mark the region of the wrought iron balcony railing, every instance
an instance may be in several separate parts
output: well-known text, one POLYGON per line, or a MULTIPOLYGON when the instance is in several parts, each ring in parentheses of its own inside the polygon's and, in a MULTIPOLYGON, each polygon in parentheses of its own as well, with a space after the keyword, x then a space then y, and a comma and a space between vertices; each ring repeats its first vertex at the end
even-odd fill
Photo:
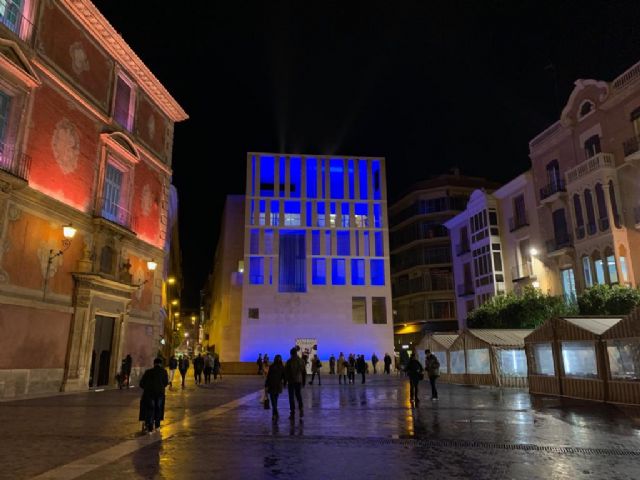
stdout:
POLYGON ((552 253, 560 250, 566 248, 573 246, 573 240, 570 234, 567 233, 556 238, 551 239, 546 241, 547 252, 552 253))
POLYGON ((18 150, 16 150, 14 145, 6 144, 0 142, 0 169, 26 181, 28 180, 29 173, 31 162, 31 157, 18 150))
POLYGON ((562 192, 566 192, 566 185, 564 180, 559 179, 546 185, 540 189, 540 199, 543 200, 547 198, 556 193, 562 192))

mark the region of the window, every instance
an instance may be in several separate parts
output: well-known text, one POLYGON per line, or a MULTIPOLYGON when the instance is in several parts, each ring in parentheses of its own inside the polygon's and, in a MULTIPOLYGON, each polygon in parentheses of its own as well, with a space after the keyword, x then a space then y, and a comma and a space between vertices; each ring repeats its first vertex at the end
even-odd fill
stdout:
POLYGON ((374 250, 375 256, 380 256, 378 257, 384 256, 383 239, 383 235, 381 231, 378 231, 374 232, 374 250))
POLYGON ((339 258, 333 258, 332 261, 332 285, 345 285, 346 283, 345 259, 339 258))
POLYGON ((355 226, 361 228, 368 227, 368 204, 356 203, 354 207, 355 207, 355 226))
POLYGON ((352 322, 358 324, 366 324, 366 297, 352 297, 352 322))
POLYGON ((440 365, 440 372, 443 373, 449 373, 448 370, 447 360, 445 351, 437 351, 433 352, 432 350, 432 354, 436 356, 440 365))
POLYGON ((352 285, 365 285, 365 266, 364 259, 351 259, 351 281, 352 285))
POLYGON ((270 230, 264 230, 264 253, 267 255, 273 255, 274 253, 274 231, 269 229, 270 230))
POLYGON ((336 226, 336 205, 335 201, 330 203, 329 226, 334 227, 336 226))
POLYGON ((596 355, 595 347, 593 342, 571 341, 561 341, 562 349, 562 355, 564 371, 566 376, 580 377, 585 378, 593 378, 597 377, 596 355))
POLYGON ((609 227, 609 220, 607 215, 606 204, 603 188, 601 183, 597 183, 595 187, 596 198, 596 202, 598 207, 599 219, 599 227, 601 231, 607 230, 609 227))
POLYGON ((593 280, 591 268, 591 262, 589 257, 585 255, 582 259, 583 273, 584 271, 585 287, 589 288, 593 286, 593 280))
POLYGON ((615 256, 611 254, 606 257, 607 266, 609 275, 609 281, 611 284, 618 283, 619 281, 616 267, 615 256))
POLYGON ((280 222, 279 221, 279 202, 277 201, 271 201, 270 225, 274 226, 278 226, 280 222))
POLYGON ((257 229, 252 229, 250 232, 250 251, 249 253, 253 255, 261 253, 259 251, 259 245, 260 231, 257 229))
POLYGON ((259 308, 248 308, 248 318, 252 320, 258 320, 259 318, 259 308))
POLYGON ((260 166, 259 164, 260 176, 260 196, 269 197, 273 197, 275 194, 275 160, 273 156, 265 156, 259 156, 260 166))
POLYGON ((350 225, 349 203, 343 203, 341 207, 341 223, 342 227, 349 227, 350 225))
POLYGON ((486 349, 473 349, 467 350, 468 373, 473 374, 490 374, 490 365, 489 350, 485 348, 486 349))
POLYGON ((294 201, 286 201, 284 206, 285 210, 285 214, 284 223, 285 226, 301 226, 301 206, 300 202, 294 201))
POLYGON ((527 367, 525 351, 521 349, 513 349, 511 350, 499 350, 500 364, 501 375, 508 376, 527 377, 527 367))
POLYGON ((587 100, 582 103, 582 104, 579 111, 579 118, 583 118, 584 117, 593 111, 594 107, 594 105, 592 101, 587 100))
POLYGON ((524 195, 522 194, 514 198, 513 202, 514 216, 514 227, 524 226, 528 224, 527 219, 526 213, 526 209, 524 195))
POLYGON ((580 197, 578 194, 574 194, 573 199, 573 203, 576 222, 577 230, 576 235, 579 239, 584 238, 585 233, 584 230, 584 219, 582 210, 582 206, 580 201, 580 197))
POLYGON ((539 344, 534 344, 533 347, 534 373, 540 375, 547 375, 551 376, 555 375, 555 371, 552 347, 551 343, 541 343, 539 344))
POLYGON ((558 160, 553 160, 547 164, 546 168, 547 178, 550 188, 550 193, 554 193, 558 191, 562 184, 560 173, 558 160))
POLYGON ((15 33, 24 36, 21 32, 22 27, 27 26, 22 24, 27 22, 23 16, 24 0, 0 0, 0 21, 15 33))
POLYGON ((336 231, 336 237, 337 255, 344 256, 350 256, 350 231, 336 231))
POLYGON ((386 297, 372 297, 372 308, 373 324, 387 324, 386 305, 386 297))
POLYGON ((377 228, 382 228, 382 214, 381 205, 377 203, 373 205, 374 227, 377 228))
POLYGON ((123 223, 123 217, 127 212, 121 205, 121 193, 123 185, 124 172, 111 163, 107 161, 104 181, 102 211, 102 216, 107 219, 119 223, 123 223))
POLYGON ((360 199, 364 200, 368 199, 368 164, 367 160, 358 160, 359 184, 359 189, 360 199))
POLYGON ((576 293, 574 273, 573 268, 561 270, 561 274, 563 291, 566 304, 567 303, 575 303, 576 299, 576 293))
POLYGON ((119 124, 131 133, 133 125, 135 106, 135 90, 131 81, 121 73, 117 75, 115 95, 113 118, 119 124))
POLYGON ((381 199, 381 170, 380 161, 376 160, 373 160, 371 166, 372 170, 373 184, 373 197, 376 201, 381 199))
POLYGON ((341 159, 330 159, 330 197, 333 199, 341 199, 345 198, 344 191, 344 161, 341 159))
POLYGON ((324 255, 329 256, 333 255, 332 244, 332 238, 331 231, 326 229, 325 234, 325 250, 324 255))
POLYGON ((317 226, 321 226, 321 227, 326 225, 325 218, 325 204, 321 202, 320 202, 316 204, 317 212, 317 226))
POLYGON ((600 153, 601 151, 600 139, 597 134, 590 137, 586 140, 584 144, 585 156, 586 158, 590 158, 600 153))
POLYGON ((4 165, 7 160, 4 155, 9 153, 5 151, 6 140, 8 129, 8 124, 10 112, 11 102, 11 97, 4 93, 5 92, 0 92, 0 146, 2 149, 2 164, 4 165))
POLYGON ((318 179, 317 174, 317 158, 306 158, 306 172, 307 194, 307 198, 317 198, 317 183, 318 179))
POLYGON ((311 231, 312 241, 312 255, 320 255, 320 231, 316 230, 311 231))
POLYGON ((279 279, 278 292, 306 292, 306 261, 305 238, 305 232, 301 230, 281 230, 279 237, 279 279))
POLYGON ((594 264, 596 276, 596 283, 599 284, 605 284, 604 265, 603 260, 599 258, 598 258, 594 260, 594 264))
MULTIPOLYGON (((301 184, 301 172, 302 174, 301 157, 291 157, 289 160, 289 196, 292 198, 300 198, 301 196, 302 185, 301 184)), ((282 184, 283 182, 279 182, 282 184)), ((283 174, 280 175, 284 176, 283 174)))
POLYGON ((317 285, 326 285, 326 259, 322 258, 312 258, 312 284, 317 285))
POLYGON ((640 342, 636 339, 626 339, 624 340, 611 340, 607 341, 607 352, 609 360, 610 374, 612 379, 617 380, 640 380, 640 342))
POLYGON ((370 264, 371 276, 371 285, 384 285, 385 281, 384 260, 372 259, 370 264))
POLYGON ((465 374, 465 355, 464 350, 459 350, 450 352, 451 366, 451 374, 465 374))
POLYGON ((620 271, 622 283, 627 284, 629 280, 627 267, 626 260, 625 256, 620 256, 619 259, 620 267, 620 271))
POLYGON ((260 285, 264 284, 264 257, 249 257, 249 284, 260 285))

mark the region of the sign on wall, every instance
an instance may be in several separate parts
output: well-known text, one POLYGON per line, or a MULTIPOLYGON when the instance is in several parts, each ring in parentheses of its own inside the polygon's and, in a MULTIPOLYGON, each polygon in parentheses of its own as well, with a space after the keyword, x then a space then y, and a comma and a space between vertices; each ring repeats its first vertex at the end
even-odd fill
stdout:
POLYGON ((311 368, 311 361, 318 352, 317 345, 317 339, 313 338, 296 338, 296 346, 301 347, 299 352, 300 356, 306 355, 308 359, 306 366, 307 373, 310 374, 312 373, 311 368))

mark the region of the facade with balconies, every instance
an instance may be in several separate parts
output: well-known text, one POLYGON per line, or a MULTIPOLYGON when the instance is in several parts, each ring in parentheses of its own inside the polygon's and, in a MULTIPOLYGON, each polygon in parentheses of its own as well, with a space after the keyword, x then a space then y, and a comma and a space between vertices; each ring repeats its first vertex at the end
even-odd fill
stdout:
POLYGON ((165 329, 161 299, 165 257, 168 251, 167 232, 174 123, 188 118, 183 110, 89 0, 62 0, 57 2, 0 0, 0 231, 0 350, 0 397, 65 390, 81 390, 113 383, 122 358, 128 353, 132 355, 134 372, 151 364, 165 329))
POLYGON ((595 284, 638 284, 634 272, 640 272, 640 255, 635 254, 640 246, 638 231, 640 224, 640 191, 637 186, 640 181, 640 154, 638 150, 638 135, 640 131, 640 64, 636 64, 611 82, 578 79, 559 120, 530 142, 530 154, 535 184, 539 191, 537 212, 541 232, 549 232, 544 261, 559 280, 556 293, 563 293, 567 299, 575 298, 576 293, 595 284), (549 194, 555 188, 557 193, 549 194))

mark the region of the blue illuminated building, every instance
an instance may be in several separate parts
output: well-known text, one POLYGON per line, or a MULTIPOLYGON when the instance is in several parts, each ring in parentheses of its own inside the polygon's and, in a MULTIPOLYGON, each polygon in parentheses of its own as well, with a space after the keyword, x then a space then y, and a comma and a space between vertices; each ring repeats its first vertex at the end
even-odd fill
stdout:
MULTIPOLYGON (((380 358, 393 347, 385 172, 384 158, 248 153, 243 240, 242 276, 241 283, 242 299, 236 315, 228 313, 228 328, 214 329, 210 341, 227 361, 254 361, 259 353, 282 354, 285 359, 297 338, 316 338, 320 357, 326 359, 332 354, 347 353, 364 354, 367 359, 375 352, 380 358), (225 353, 226 344, 240 346, 225 353)), ((223 228, 240 228, 229 218, 223 228)))

